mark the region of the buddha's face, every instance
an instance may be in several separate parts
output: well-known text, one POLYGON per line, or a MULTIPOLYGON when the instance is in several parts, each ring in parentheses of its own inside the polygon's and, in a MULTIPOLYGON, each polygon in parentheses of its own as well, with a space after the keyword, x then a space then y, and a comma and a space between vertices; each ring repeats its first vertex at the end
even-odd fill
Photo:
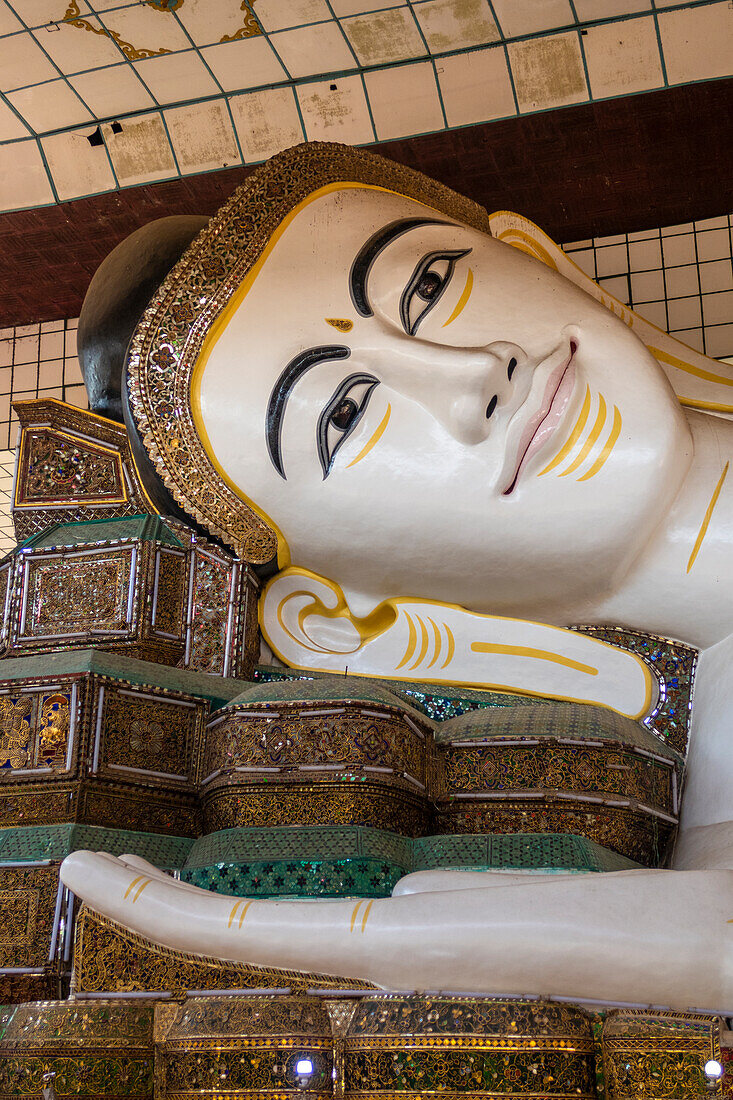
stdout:
POLYGON ((193 401, 197 426, 210 455, 228 481, 278 526, 294 562, 340 583, 357 613, 385 596, 426 597, 495 613, 557 616, 614 587, 645 548, 681 484, 692 453, 687 425, 666 379, 643 345, 621 321, 557 273, 522 252, 402 196, 369 188, 339 186, 319 192, 296 210, 231 303, 206 343, 194 376, 193 401))

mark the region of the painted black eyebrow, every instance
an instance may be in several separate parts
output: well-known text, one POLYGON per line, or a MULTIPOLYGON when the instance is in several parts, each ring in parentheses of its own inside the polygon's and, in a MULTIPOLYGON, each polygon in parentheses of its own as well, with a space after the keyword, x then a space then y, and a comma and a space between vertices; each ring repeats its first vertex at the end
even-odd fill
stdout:
POLYGON ((428 225, 454 225, 439 219, 428 219, 413 218, 394 221, 378 231, 366 241, 353 261, 349 277, 349 287, 352 301, 358 313, 363 317, 373 317, 373 311, 367 299, 366 287, 370 269, 378 256, 388 244, 401 235, 417 227, 428 225))
POLYGON ((272 390, 268 404, 265 423, 266 444, 270 458, 275 468, 282 478, 286 479, 283 467, 281 448, 281 434, 283 414, 289 397, 295 385, 306 372, 323 361, 344 359, 349 357, 351 353, 348 347, 341 345, 331 345, 311 348, 304 351, 292 359, 280 374, 272 390))

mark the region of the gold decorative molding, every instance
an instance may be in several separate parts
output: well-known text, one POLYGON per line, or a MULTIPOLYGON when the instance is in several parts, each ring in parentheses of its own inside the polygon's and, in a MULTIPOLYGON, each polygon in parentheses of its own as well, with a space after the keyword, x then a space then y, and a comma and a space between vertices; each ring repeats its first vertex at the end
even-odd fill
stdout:
MULTIPOLYGON (((69 0, 68 7, 62 21, 80 29, 102 36, 111 38, 129 61, 134 61, 170 53, 171 50, 164 48, 155 49, 137 48, 123 39, 119 33, 101 26, 97 27, 87 19, 81 16, 78 0, 69 0)), ((154 9, 162 11, 171 11, 175 8, 164 7, 159 4, 153 4, 154 9)))

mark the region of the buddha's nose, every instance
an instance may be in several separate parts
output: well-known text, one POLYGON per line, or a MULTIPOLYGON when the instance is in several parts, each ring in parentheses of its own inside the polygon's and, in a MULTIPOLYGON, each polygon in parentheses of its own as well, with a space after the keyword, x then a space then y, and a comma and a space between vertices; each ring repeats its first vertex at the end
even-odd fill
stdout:
POLYGON ((474 361, 470 377, 463 380, 464 384, 453 394, 449 412, 449 428, 454 436, 462 442, 473 444, 483 441, 491 432, 497 421, 516 404, 517 383, 526 373, 523 369, 527 362, 527 356, 522 348, 512 342, 498 341, 487 346, 478 363, 474 361))

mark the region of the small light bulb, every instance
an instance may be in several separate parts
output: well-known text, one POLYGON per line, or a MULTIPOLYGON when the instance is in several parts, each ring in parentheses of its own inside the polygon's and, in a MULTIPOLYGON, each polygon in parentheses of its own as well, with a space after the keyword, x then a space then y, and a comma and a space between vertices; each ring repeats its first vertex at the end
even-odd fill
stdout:
POLYGON ((307 1058, 304 1058, 297 1061, 295 1069, 298 1076, 310 1076, 313 1072, 313 1064, 311 1060, 307 1058))
POLYGON ((704 1067, 704 1072, 706 1077, 711 1080, 718 1080, 724 1075, 724 1069, 719 1061, 712 1059, 707 1061, 704 1067))

